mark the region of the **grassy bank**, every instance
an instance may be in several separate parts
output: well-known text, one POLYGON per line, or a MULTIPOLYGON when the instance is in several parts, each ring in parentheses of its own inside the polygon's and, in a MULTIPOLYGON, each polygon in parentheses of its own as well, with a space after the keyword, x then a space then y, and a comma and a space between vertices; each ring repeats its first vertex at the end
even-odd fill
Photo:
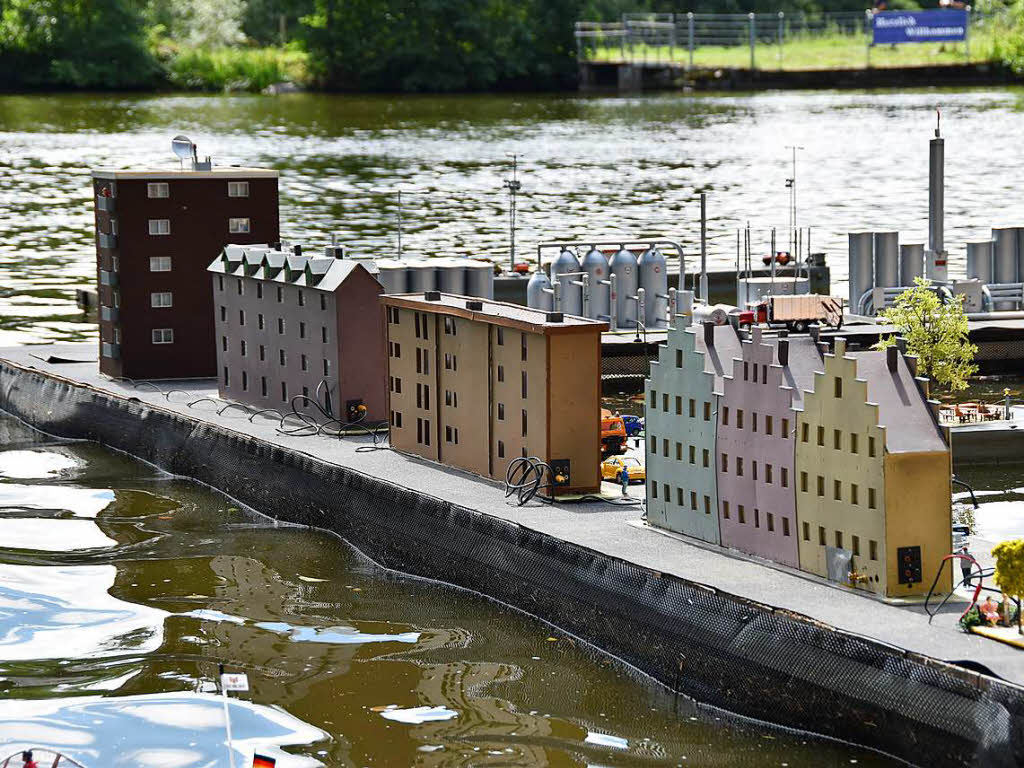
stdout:
MULTIPOLYGON (((923 43, 892 46, 875 46, 868 50, 866 36, 835 33, 823 35, 795 36, 785 39, 781 45, 758 42, 755 48, 755 66, 760 69, 802 71, 872 67, 883 68, 957 64, 992 61, 995 57, 995 34, 991 28, 972 29, 968 48, 962 43, 923 43)), ((617 45, 599 46, 584 53, 584 59, 595 61, 636 61, 640 60, 689 63, 689 52, 685 45, 673 47, 635 46, 624 51, 617 45)), ((751 63, 750 48, 746 45, 730 46, 701 46, 694 49, 693 66, 700 68, 749 68, 751 63)))
POLYGON ((309 55, 304 51, 292 48, 222 48, 213 50, 163 47, 157 55, 162 64, 169 84, 177 89, 219 92, 228 91, 261 91, 273 83, 290 82, 305 86, 309 80, 309 55))

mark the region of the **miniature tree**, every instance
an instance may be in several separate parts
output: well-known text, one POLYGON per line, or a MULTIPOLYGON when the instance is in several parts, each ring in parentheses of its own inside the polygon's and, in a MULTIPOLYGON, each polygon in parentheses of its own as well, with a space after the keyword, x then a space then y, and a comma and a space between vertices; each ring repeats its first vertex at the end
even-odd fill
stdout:
MULTIPOLYGON (((968 323, 963 308, 963 296, 944 304, 925 278, 916 278, 914 287, 899 295, 891 308, 881 313, 881 320, 896 326, 907 342, 908 352, 918 358, 918 371, 951 391, 967 389, 969 377, 978 370, 973 360, 978 348, 968 341, 968 323)), ((883 349, 896 344, 896 336, 889 336, 879 341, 875 348, 883 349)))
POLYGON ((992 553, 996 560, 996 566, 994 576, 994 581, 1004 594, 1018 601, 1018 612, 1017 621, 1019 633, 1024 634, 1022 626, 1022 617, 1019 602, 1024 595, 1024 539, 1003 541, 993 549, 992 553))

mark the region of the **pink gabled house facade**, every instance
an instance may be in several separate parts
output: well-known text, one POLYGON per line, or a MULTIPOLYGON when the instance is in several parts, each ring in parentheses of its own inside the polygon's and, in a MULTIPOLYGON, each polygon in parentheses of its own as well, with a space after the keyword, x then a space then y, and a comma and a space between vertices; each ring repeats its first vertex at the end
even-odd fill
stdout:
POLYGON ((800 567, 796 505, 795 439, 796 415, 804 389, 813 381, 814 370, 821 368, 819 353, 812 339, 805 337, 772 339, 766 344, 760 328, 753 328, 750 338, 741 343, 740 356, 732 361, 732 374, 724 377, 718 411, 716 471, 719 500, 719 521, 722 545, 794 567, 800 567))

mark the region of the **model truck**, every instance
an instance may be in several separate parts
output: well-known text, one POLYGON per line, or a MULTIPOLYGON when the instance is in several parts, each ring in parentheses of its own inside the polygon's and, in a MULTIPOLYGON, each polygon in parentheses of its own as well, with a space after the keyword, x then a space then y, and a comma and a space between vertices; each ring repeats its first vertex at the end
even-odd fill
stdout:
POLYGON ((790 295, 768 296, 763 301, 750 304, 748 310, 740 313, 739 325, 749 327, 755 324, 765 324, 771 327, 784 327, 793 333, 805 333, 811 324, 823 324, 837 329, 841 327, 843 319, 843 299, 835 297, 812 294, 805 295, 790 295))

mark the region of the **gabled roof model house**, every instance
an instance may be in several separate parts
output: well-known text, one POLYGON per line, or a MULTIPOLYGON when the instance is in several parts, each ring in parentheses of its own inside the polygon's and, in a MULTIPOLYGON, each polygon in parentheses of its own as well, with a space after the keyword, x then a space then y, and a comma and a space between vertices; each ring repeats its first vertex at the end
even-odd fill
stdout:
POLYGON ((717 420, 722 379, 739 349, 739 339, 732 327, 707 325, 696 327, 675 326, 668 330, 667 343, 659 349, 659 359, 651 364, 651 373, 646 385, 646 459, 648 518, 650 524, 716 544, 721 542, 718 512, 719 506, 715 469, 717 420))
MULTIPOLYGON (((895 349, 846 353, 846 340, 836 339, 834 353, 824 355, 824 371, 815 375, 813 392, 807 392, 797 425, 796 462, 799 472, 796 514, 800 523, 800 568, 825 577, 842 578, 848 573, 858 586, 889 597, 926 594, 943 556, 951 552, 951 452, 928 399, 928 381, 916 378, 916 360, 895 349)), ((947 576, 943 589, 951 587, 947 576)))
POLYGON ((213 304, 205 268, 228 243, 272 242, 279 238, 277 170, 212 165, 208 162, 190 162, 185 168, 96 170, 92 174, 95 209, 100 338, 100 372, 109 376, 142 379, 211 378, 216 375, 213 304))
POLYGON ((517 457, 536 457, 548 463, 565 482, 555 489, 555 494, 590 493, 600 489, 600 340, 607 323, 504 303, 430 291, 420 294, 385 295, 381 301, 386 307, 389 377, 390 442, 394 449, 502 481, 510 462, 517 457))
POLYGON ((821 368, 821 360, 814 341, 807 336, 763 338, 761 329, 755 327, 740 348, 740 355, 732 361, 731 375, 724 377, 718 419, 718 490, 720 501, 722 545, 794 567, 798 567, 798 557, 793 438, 796 432, 796 408, 800 405, 804 390, 813 384, 814 371, 821 368))
POLYGON ((310 398, 341 421, 382 421, 386 419, 386 367, 383 316, 378 300, 383 288, 359 261, 329 256, 306 256, 298 246, 286 253, 268 245, 229 245, 207 268, 211 274, 219 392, 222 398, 288 413, 295 409, 323 421, 323 416, 304 398, 310 398))
POLYGON ((836 339, 834 355, 810 336, 766 336, 756 327, 741 344, 731 326, 671 329, 647 384, 648 523, 890 597, 924 594, 951 544, 951 453, 928 398, 928 381, 916 378, 916 361, 896 349, 847 353, 845 339, 836 339))

